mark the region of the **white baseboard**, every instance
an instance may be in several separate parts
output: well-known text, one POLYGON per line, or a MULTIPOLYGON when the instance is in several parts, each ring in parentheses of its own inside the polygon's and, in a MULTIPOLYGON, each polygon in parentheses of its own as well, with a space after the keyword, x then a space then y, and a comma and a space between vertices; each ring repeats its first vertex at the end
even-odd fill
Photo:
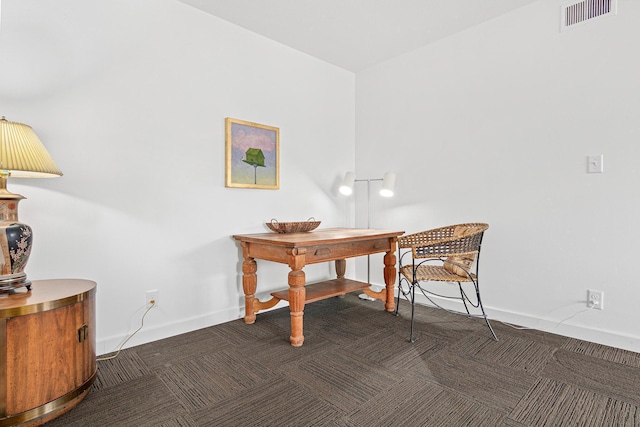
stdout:
MULTIPOLYGON (((539 318, 524 314, 498 309, 485 305, 485 309, 491 321, 498 321, 533 329, 569 337, 640 353, 640 336, 634 336, 621 334, 610 331, 588 328, 571 324, 567 322, 561 323, 555 320, 539 318)), ((235 307, 201 316, 144 328, 128 341, 123 348, 127 348, 159 340, 238 319, 245 310, 241 307, 235 307)), ((101 355, 116 351, 129 336, 131 333, 98 340, 96 354, 101 355)), ((438 304, 449 304, 444 306, 457 311, 464 311, 462 304, 443 299, 437 299, 438 304)), ((416 303, 424 305, 430 305, 424 296, 416 294, 416 303)), ((275 309, 287 306, 286 302, 282 301, 271 309, 275 309)), ((409 302, 403 300, 400 304, 409 302)), ((377 286, 378 290, 383 287, 377 286)))
MULTIPOLYGON (((491 321, 497 321, 519 326, 591 342, 640 353, 640 336, 627 335, 605 330, 592 328, 571 324, 568 320, 563 322, 559 320, 538 318, 525 314, 499 309, 484 305, 486 313, 491 321)), ((435 297, 436 302, 447 308, 461 312, 464 312, 464 308, 461 302, 452 301, 435 297)), ((416 303, 423 305, 432 306, 423 295, 416 294, 416 303)), ((405 299, 401 303, 408 303, 405 299)))
MULTIPOLYGON (((241 307, 234 307, 226 310, 205 315, 186 319, 176 322, 172 322, 148 327, 144 327, 123 346, 123 348, 128 348, 163 339, 204 328, 238 319, 241 307)), ((97 355, 101 355, 117 351, 124 341, 130 336, 133 331, 125 335, 119 335, 97 340, 96 345, 96 351, 97 355)))
POLYGON ((485 307, 490 318, 508 323, 522 326, 555 334, 569 337, 640 353, 640 337, 617 333, 617 332, 591 328, 577 325, 573 325, 567 322, 561 323, 556 320, 543 319, 517 313, 489 308, 485 307))

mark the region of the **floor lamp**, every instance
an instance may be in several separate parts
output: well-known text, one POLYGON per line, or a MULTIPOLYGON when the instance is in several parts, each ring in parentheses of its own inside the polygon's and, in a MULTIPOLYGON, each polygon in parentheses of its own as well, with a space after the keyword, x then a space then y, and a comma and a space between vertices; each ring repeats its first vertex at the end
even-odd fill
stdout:
MULTIPOLYGON (((385 197, 392 197, 394 194, 394 190, 396 177, 395 173, 390 172, 386 172, 382 178, 356 179, 356 176, 354 172, 347 172, 339 189, 342 194, 348 196, 352 194, 356 182, 367 182, 367 229, 371 228, 370 222, 371 220, 371 182, 376 181, 382 181, 382 186, 379 192, 380 196, 385 197)), ((370 286, 370 255, 367 255, 367 282, 370 286)), ((376 300, 363 293, 358 296, 365 300, 376 300)))

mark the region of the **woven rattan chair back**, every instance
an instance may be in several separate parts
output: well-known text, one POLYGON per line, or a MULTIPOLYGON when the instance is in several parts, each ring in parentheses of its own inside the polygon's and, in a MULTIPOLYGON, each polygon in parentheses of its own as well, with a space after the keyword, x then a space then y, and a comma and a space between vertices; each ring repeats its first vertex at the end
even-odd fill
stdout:
POLYGON ((398 243, 399 248, 411 248, 415 249, 414 256, 424 257, 439 256, 450 256, 450 254, 457 254, 474 252, 478 251, 481 241, 483 232, 489 228, 488 224, 480 223, 468 223, 464 224, 453 225, 407 235, 399 236, 398 243))

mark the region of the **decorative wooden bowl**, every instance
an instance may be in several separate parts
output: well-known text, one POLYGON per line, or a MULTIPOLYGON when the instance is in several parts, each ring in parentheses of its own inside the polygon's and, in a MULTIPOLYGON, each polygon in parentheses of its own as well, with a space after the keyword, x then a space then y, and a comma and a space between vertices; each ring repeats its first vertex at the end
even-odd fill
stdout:
POLYGON ((313 218, 309 218, 309 220, 302 222, 279 222, 275 219, 272 219, 270 223, 265 223, 268 228, 277 233, 287 233, 308 232, 313 230, 320 225, 321 221, 317 221, 313 218))

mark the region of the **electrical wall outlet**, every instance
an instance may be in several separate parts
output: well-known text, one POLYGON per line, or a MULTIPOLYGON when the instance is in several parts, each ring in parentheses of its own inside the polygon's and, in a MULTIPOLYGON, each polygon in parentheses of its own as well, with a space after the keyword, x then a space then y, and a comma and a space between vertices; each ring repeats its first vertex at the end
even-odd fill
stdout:
POLYGON ((148 308, 152 306, 157 307, 158 305, 158 298, 159 294, 158 290, 147 290, 146 293, 146 307, 148 308))
POLYGON ((604 292, 597 290, 588 290, 587 295, 587 305, 592 308, 600 310, 603 310, 603 304, 604 292))

